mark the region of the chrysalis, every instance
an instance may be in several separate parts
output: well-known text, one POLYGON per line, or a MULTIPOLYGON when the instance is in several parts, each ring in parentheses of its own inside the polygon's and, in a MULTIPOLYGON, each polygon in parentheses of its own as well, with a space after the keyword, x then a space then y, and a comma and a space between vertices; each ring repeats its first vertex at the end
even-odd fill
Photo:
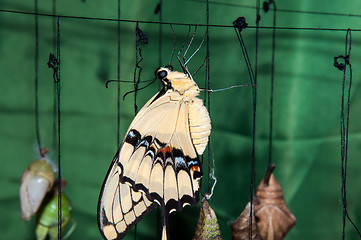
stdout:
POLYGON ((23 173, 21 179, 20 194, 21 212, 21 216, 25 221, 29 220, 38 210, 45 196, 50 190, 53 184, 55 179, 55 175, 52 168, 49 164, 46 159, 39 159, 31 163, 23 173))
MULTIPOLYGON (((248 203, 243 211, 233 224, 231 225, 232 231, 232 240, 249 240, 250 226, 250 211, 251 207, 250 206, 250 202, 248 202, 248 203)), ((260 236, 256 221, 254 214, 254 210, 252 212, 252 235, 251 239, 254 240, 262 240, 261 236, 260 236)), ((252 207, 254 209, 256 204, 257 204, 257 200, 253 202, 252 207)))
POLYGON ((284 201, 282 190, 279 184, 272 173, 274 165, 269 168, 264 178, 261 182, 256 191, 256 196, 259 200, 260 204, 255 206, 255 214, 257 221, 257 225, 263 240, 282 240, 290 229, 295 225, 296 219, 287 207, 284 201))
MULTIPOLYGON (((48 235, 50 240, 54 240, 58 239, 58 198, 59 194, 55 194, 46 204, 38 214, 37 217, 39 218, 37 219, 36 232, 37 240, 44 240, 48 235)), ((67 198, 63 192, 61 195, 61 221, 62 231, 64 231, 71 218, 71 214, 72 210, 71 204, 68 198, 67 198)))
POLYGON ((215 213, 208 203, 206 199, 206 197, 205 196, 202 200, 199 219, 193 240, 222 240, 222 238, 217 218, 215 213))

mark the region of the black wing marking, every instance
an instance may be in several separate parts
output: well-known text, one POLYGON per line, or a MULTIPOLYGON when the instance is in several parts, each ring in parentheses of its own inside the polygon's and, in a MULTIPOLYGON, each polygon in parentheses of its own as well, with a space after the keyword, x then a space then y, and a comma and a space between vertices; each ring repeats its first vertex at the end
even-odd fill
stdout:
MULTIPOLYGON (((169 143, 165 143, 156 138, 149 136, 144 136, 135 147, 134 153, 131 155, 130 160, 123 174, 120 175, 120 182, 131 185, 134 191, 139 191, 145 194, 150 201, 155 202, 162 206, 165 205, 168 213, 176 210, 181 211, 186 204, 194 205, 199 201, 198 184, 197 179, 202 176, 200 164, 198 156, 195 158, 191 158, 184 153, 182 149, 176 148, 169 143), (144 156, 139 159, 139 155, 144 156)), ((137 130, 131 129, 128 135, 137 134, 137 130)), ((122 163, 119 163, 120 168, 123 169, 122 163)))

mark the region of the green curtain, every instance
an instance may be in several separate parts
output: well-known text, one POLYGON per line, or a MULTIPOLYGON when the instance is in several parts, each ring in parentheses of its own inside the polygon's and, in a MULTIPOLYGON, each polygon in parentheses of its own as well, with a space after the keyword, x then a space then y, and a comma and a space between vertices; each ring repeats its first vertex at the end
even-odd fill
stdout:
MULTIPOLYGON (((277 26, 286 28, 276 30, 272 160, 277 165, 274 174, 282 187, 286 203, 297 219, 297 223, 285 239, 340 239, 342 235, 341 161, 340 127, 341 97, 343 73, 333 66, 334 57, 345 54, 345 30, 303 30, 298 28, 360 29, 359 1, 294 1, 278 0, 277 26)), ((97 203, 101 185, 117 148, 117 124, 122 139, 134 115, 134 93, 120 101, 120 122, 117 121, 117 82, 105 87, 105 81, 117 78, 118 58, 117 22, 97 19, 117 19, 117 1, 104 1, 78 0, 74 1, 56 1, 56 13, 63 16, 80 16, 88 19, 60 17, 61 89, 61 175, 67 182, 64 192, 71 201, 76 228, 68 239, 101 239, 96 223, 97 203)), ((30 162, 38 158, 35 125, 35 15, 12 12, 34 12, 34 1, 0 0, 0 9, 9 11, 0 11, 0 113, 0 144, 1 148, 0 187, 0 239, 35 239, 35 216, 29 223, 20 219, 19 191, 21 174, 30 162)), ((224 239, 231 239, 230 225, 244 209, 250 197, 251 162, 253 121, 252 88, 242 87, 210 94, 210 99, 201 94, 210 110, 212 129, 210 143, 204 155, 202 194, 208 192, 213 182, 207 175, 214 159, 217 182, 210 203, 217 215, 224 239)), ((254 69, 255 55, 255 0, 235 1, 217 0, 209 4, 209 23, 216 26, 209 26, 210 88, 217 89, 239 84, 249 84, 248 72, 234 29, 229 27, 236 18, 244 15, 250 27, 241 31, 254 69)), ((169 63, 174 39, 170 24, 158 25, 159 15, 154 13, 158 1, 122 0, 121 5, 121 19, 139 21, 139 27, 148 37, 148 44, 141 44, 143 59, 141 81, 154 79, 154 70, 169 63)), ((359 93, 361 56, 359 31, 352 31, 352 48, 350 60, 353 70, 350 111, 347 181, 348 213, 356 225, 361 227, 360 174, 361 137, 360 133, 361 97, 359 93)), ((54 138, 54 86, 52 72, 47 65, 49 53, 54 53, 54 17, 39 15, 39 48, 38 89, 39 129, 42 146, 50 148, 49 160, 57 163, 57 153, 54 138)), ((272 46, 272 29, 259 29, 256 139, 255 150, 255 186, 259 184, 267 168, 269 151, 270 90, 272 46)), ((162 1, 162 22, 198 24, 206 24, 206 1, 162 1)), ((136 22, 120 22, 120 79, 133 81, 136 58, 135 30, 136 22)), ((199 204, 170 216, 171 239, 191 239, 199 216, 199 204)), ((137 239, 157 239, 160 229, 160 212, 157 208, 137 225, 137 239)), ((136 103, 139 108, 160 89, 160 84, 156 83, 137 93, 136 103)), ((188 26, 173 24, 177 51, 187 38, 188 26)), ((206 55, 206 43, 188 64, 191 74, 201 65, 206 55)), ((205 35, 206 27, 199 26, 186 58, 197 48, 205 35)), ((271 27, 273 20, 272 9, 267 13, 261 10, 260 27, 271 27)), ((52 1, 37 0, 39 13, 52 14, 52 1)), ((200 88, 206 88, 205 66, 194 77, 200 88)), ((358 234, 348 221, 346 227, 346 239, 356 239, 358 234)), ((132 90, 133 84, 121 83, 120 96, 132 90)), ((173 55, 172 63, 176 70, 182 70, 173 55)), ((134 239, 134 230, 131 230, 125 239, 134 239)))

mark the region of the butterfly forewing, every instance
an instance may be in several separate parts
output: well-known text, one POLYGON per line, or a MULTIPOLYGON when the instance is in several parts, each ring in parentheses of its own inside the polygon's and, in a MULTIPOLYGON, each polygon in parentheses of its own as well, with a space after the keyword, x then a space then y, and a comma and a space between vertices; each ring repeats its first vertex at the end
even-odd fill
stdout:
MULTIPOLYGON (((189 131, 188 108, 187 103, 181 101, 177 93, 171 92, 160 97, 153 102, 150 107, 146 108, 146 114, 141 118, 136 118, 131 125, 126 138, 124 145, 128 144, 127 139, 134 135, 139 140, 132 142, 135 148, 131 156, 124 160, 119 161, 122 165, 124 172, 120 177, 121 181, 129 183, 134 189, 142 191, 151 201, 155 201, 160 205, 168 205, 167 210, 179 210, 183 207, 184 203, 194 204, 198 201, 197 197, 198 183, 189 167, 195 165, 200 166, 198 156, 192 142, 189 131), (177 177, 180 171, 184 171, 189 179, 177 184, 177 177), (178 184, 185 185, 180 187, 189 189, 189 191, 183 191, 188 196, 178 195, 178 184), (147 115, 151 116, 151 122, 147 115), (173 200, 167 204, 170 199, 173 200)), ((122 149, 119 155, 122 156, 122 149)))

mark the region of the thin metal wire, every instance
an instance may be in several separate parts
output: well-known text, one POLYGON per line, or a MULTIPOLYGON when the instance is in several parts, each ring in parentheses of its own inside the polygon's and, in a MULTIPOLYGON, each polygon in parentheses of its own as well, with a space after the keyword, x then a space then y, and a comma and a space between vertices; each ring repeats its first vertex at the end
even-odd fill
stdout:
POLYGON ((346 235, 345 231, 346 223, 346 218, 352 224, 354 228, 357 232, 361 239, 361 234, 359 230, 355 224, 350 217, 347 210, 347 196, 346 192, 347 170, 348 144, 349 124, 350 102, 351 95, 352 77, 352 66, 350 60, 351 47, 352 41, 351 34, 351 30, 347 30, 346 34, 345 45, 344 65, 343 72, 342 92, 341 103, 341 117, 340 121, 341 125, 341 169, 341 192, 343 212, 343 216, 342 220, 343 222, 342 235, 342 239, 344 240, 346 235), (345 92, 347 65, 349 68, 349 87, 347 93, 347 100, 346 115, 345 112, 345 92))
MULTIPOLYGON (((340 16, 343 17, 361 17, 361 14, 338 13, 332 12, 309 11, 296 10, 288 9, 277 9, 278 12, 293 13, 307 14, 322 15, 340 16)), ((216 5, 228 6, 246 8, 255 9, 258 7, 254 6, 246 5, 242 4, 225 2, 211 1, 209 3, 216 5)), ((204 1, 200 0, 182 0, 184 1, 188 1, 195 2, 204 3, 204 1)))
POLYGON ((56 40, 57 46, 56 48, 57 50, 58 70, 57 75, 57 79, 53 79, 55 80, 57 97, 57 120, 58 152, 58 240, 61 240, 62 228, 62 220, 61 222, 62 216, 62 202, 61 198, 62 194, 62 186, 61 165, 61 97, 60 99, 61 93, 61 80, 60 82, 61 77, 60 72, 61 74, 60 68, 61 64, 60 47, 60 19, 58 16, 57 21, 57 33, 56 37, 57 41, 56 40))
POLYGON ((258 54, 259 36, 259 32, 260 10, 260 0, 256 0, 256 23, 257 29, 256 27, 255 44, 255 53, 254 84, 252 84, 256 87, 252 88, 253 98, 253 112, 252 145, 252 157, 251 164, 250 187, 250 204, 249 227, 249 240, 252 240, 253 233, 252 232, 253 228, 252 225, 255 224, 253 221, 254 210, 253 205, 253 201, 255 189, 254 189, 256 174, 256 155, 255 151, 256 141, 256 121, 257 99, 257 84, 258 62, 258 54))
MULTIPOLYGON (((161 66, 162 64, 162 50, 163 44, 162 40, 163 36, 163 24, 159 24, 158 44, 158 66, 161 66)), ((158 21, 161 22, 163 21, 162 16, 163 18, 163 4, 162 0, 159 0, 159 2, 156 8, 156 9, 155 13, 158 14, 158 21)), ((175 49, 175 33, 173 28, 171 24, 170 26, 173 34, 173 48, 169 61, 168 65, 170 65, 175 49)), ((162 234, 161 227, 162 226, 161 221, 156 221, 157 223, 157 238, 160 239, 162 234)), ((156 211, 157 219, 161 219, 161 215, 160 210, 158 207, 156 211)))
MULTIPOLYGON (((255 87, 252 89, 253 105, 253 114, 252 149, 251 167, 250 182, 250 204, 249 227, 249 239, 251 240, 252 233, 253 217, 252 219, 253 213, 253 200, 254 190, 255 168, 255 148, 256 118, 256 91, 257 86, 256 75, 253 71, 249 57, 247 51, 247 49, 243 40, 241 32, 243 29, 247 27, 247 24, 244 17, 241 17, 236 20, 233 23, 236 34, 241 47, 241 48, 246 64, 250 78, 251 85, 255 87)), ((256 56, 258 53, 257 49, 258 39, 258 34, 256 34, 256 56)), ((257 20, 259 15, 259 11, 257 11, 257 20)), ((255 63, 257 64, 257 59, 255 63)))
MULTIPOLYGON (((118 82, 117 87, 117 129, 116 137, 117 141, 117 149, 120 145, 120 103, 121 99, 120 88, 120 76, 121 68, 120 70, 121 54, 121 42, 120 44, 121 39, 120 36, 121 32, 120 21, 118 21, 117 28, 117 78, 118 82)), ((118 0, 118 3, 117 14, 119 20, 121 17, 121 2, 122 1, 118 0)))
POLYGON ((241 46, 241 48, 246 64, 248 71, 248 72, 250 79, 251 85, 254 85, 254 74, 250 60, 248 54, 247 49, 244 42, 241 32, 242 31, 236 28, 235 29, 236 35, 241 46))
MULTIPOLYGON (((161 66, 162 64, 162 50, 163 44, 162 40, 163 36, 163 25, 161 24, 159 24, 158 42, 158 66, 161 66)), ((155 12, 155 14, 158 14, 158 21, 161 22, 162 22, 163 11, 162 12, 163 7, 163 3, 162 0, 159 0, 159 2, 156 7, 155 12)), ((160 239, 162 234, 161 231, 161 221, 156 221, 157 223, 157 230, 156 234, 158 238, 159 239, 160 239)), ((172 25, 170 25, 171 29, 172 29, 174 42, 174 47, 168 64, 170 65, 171 63, 172 57, 175 50, 175 34, 172 25)), ((161 219, 161 215, 160 210, 158 207, 156 211, 157 219, 161 219)))
MULTIPOLYGON (((273 110, 274 90, 274 80, 275 64, 276 36, 276 30, 277 29, 273 28, 272 35, 272 50, 271 71, 271 79, 270 100, 270 117, 269 128, 270 126, 269 133, 269 152, 268 165, 272 165, 272 158, 273 138, 273 110)), ((274 0, 270 0, 269 3, 273 5, 273 27, 277 26, 276 25, 276 15, 277 9, 276 4, 274 0)))
MULTIPOLYGON (((209 0, 207 0, 206 9, 206 25, 207 23, 206 32, 206 68, 205 85, 206 89, 210 89, 210 83, 211 79, 210 74, 210 42, 209 33, 210 35, 209 28, 209 19, 210 15, 209 8, 209 0)), ((215 184, 217 180, 216 179, 214 175, 214 171, 215 165, 214 158, 211 158, 211 138, 209 138, 209 146, 207 150, 208 168, 208 191, 206 192, 210 193, 209 199, 212 196, 213 192, 211 189, 211 180, 213 180, 215 184)), ((206 91, 204 98, 205 103, 207 107, 209 114, 211 110, 211 103, 210 92, 206 91)), ((212 190, 214 190, 213 189, 215 185, 214 185, 213 184, 212 190)))
POLYGON ((139 27, 139 23, 137 21, 136 25, 135 36, 135 45, 136 49, 135 54, 135 60, 136 62, 134 72, 134 106, 135 116, 138 112, 137 99, 137 94, 140 81, 140 77, 142 72, 142 68, 140 65, 143 59, 141 51, 140 43, 142 40, 140 35, 139 34, 141 31, 139 27))
MULTIPOLYGON (((52 147, 54 150, 54 152, 57 152, 57 106, 57 98, 55 97, 56 95, 56 84, 54 84, 53 87, 53 97, 54 95, 53 102, 53 109, 52 135, 52 147)), ((53 53, 56 52, 57 42, 56 36, 57 28, 56 18, 57 17, 52 17, 52 29, 53 37, 52 41, 53 49, 53 53)), ((52 14, 55 16, 56 14, 56 0, 53 0, 52 3, 52 14)))
MULTIPOLYGON (((135 58, 136 62, 134 72, 134 109, 135 115, 138 113, 137 98, 138 89, 140 81, 141 71, 142 73, 142 68, 140 65, 143 59, 141 51, 140 42, 147 43, 147 41, 145 42, 143 38, 146 37, 141 35, 142 32, 139 27, 139 23, 137 21, 136 25, 135 34, 135 45, 136 49, 135 54, 135 58)), ((134 227, 134 240, 136 240, 137 234, 137 223, 134 227)))
MULTIPOLYGON (((38 76, 39 68, 39 26, 38 15, 35 15, 35 27, 34 31, 35 37, 35 47, 34 52, 35 50, 34 58, 35 84, 34 88, 35 92, 35 107, 34 111, 35 117, 35 129, 37 144, 39 154, 40 153, 41 157, 44 157, 43 151, 41 151, 42 147, 41 148, 41 143, 39 125, 39 102, 38 100, 39 94, 38 90, 39 86, 38 82, 39 82, 38 76)), ((34 7, 36 14, 38 11, 38 0, 34 0, 34 7)))
POLYGON ((173 28, 172 24, 170 24, 170 27, 172 31, 173 41, 173 49, 171 53, 168 65, 171 65, 173 55, 176 49, 176 39, 175 32, 173 28))
MULTIPOLYGON (((163 30, 163 25, 161 24, 159 24, 159 28, 158 43, 158 66, 161 66, 162 62, 162 42, 163 36, 162 38, 163 30)), ((162 3, 163 5, 162 0, 160 0, 157 6, 159 6, 159 10, 157 12, 159 18, 158 19, 159 22, 162 22, 162 3)))
MULTIPOLYGON (((35 15, 49 17, 55 17, 73 19, 89 20, 102 21, 112 21, 117 22, 117 21, 130 23, 134 23, 157 24, 165 24, 170 25, 168 24, 183 26, 190 26, 207 27, 207 24, 190 23, 170 22, 148 21, 136 20, 125 19, 103 18, 89 17, 79 16, 61 15, 57 15, 46 13, 38 13, 22 11, 14 10, 0 9, 0 12, 19 14, 35 15)), ((306 28, 302 27, 276 27, 276 29, 281 30, 292 30, 315 31, 346 31, 346 28, 324 28, 310 27, 306 28)), ((234 27, 232 25, 210 24, 209 23, 208 27, 230 28, 234 27)), ((248 28, 271 30, 273 29, 273 27, 261 26, 248 26, 248 28)), ((356 32, 361 31, 361 28, 355 28, 349 30, 356 32)))

